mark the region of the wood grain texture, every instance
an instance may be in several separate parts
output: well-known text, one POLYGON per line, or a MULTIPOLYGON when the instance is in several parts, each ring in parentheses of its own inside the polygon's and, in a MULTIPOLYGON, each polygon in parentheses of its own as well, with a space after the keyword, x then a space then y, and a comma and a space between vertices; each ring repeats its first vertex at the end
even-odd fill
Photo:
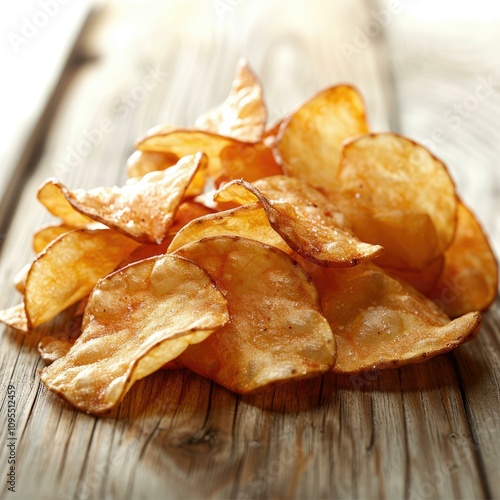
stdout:
MULTIPOLYGON (((0 387, 13 383, 17 392, 17 498, 65 499, 110 498, 138 499, 247 498, 499 498, 500 429, 497 417, 500 381, 500 304, 485 316, 483 331, 472 343, 420 365, 350 377, 333 375, 288 385, 253 396, 238 396, 187 371, 159 372, 137 383, 111 418, 98 418, 75 412, 40 384, 38 372, 43 366, 35 347, 47 330, 57 334, 57 324, 27 337, 4 329, 0 338, 0 387)), ((323 87, 341 81, 355 83, 364 94, 374 130, 402 127, 407 134, 421 139, 426 130, 424 120, 439 100, 419 96, 418 84, 424 76, 412 76, 411 70, 393 62, 400 40, 390 33, 404 17, 394 17, 386 32, 371 38, 365 47, 350 58, 345 55, 341 42, 353 43, 357 28, 363 29, 382 5, 359 1, 329 1, 227 2, 223 16, 213 2, 124 2, 107 5, 88 28, 55 115, 49 124, 45 147, 31 176, 26 178, 1 251, 0 282, 4 291, 0 308, 20 301, 10 287, 14 272, 31 257, 30 233, 50 218, 35 202, 36 187, 47 177, 57 175, 72 188, 119 184, 125 179, 124 164, 135 139, 153 125, 164 122, 190 125, 196 116, 225 98, 238 57, 245 54, 263 82, 272 121, 323 87), (93 130, 99 138, 90 148, 83 146, 93 130), (79 158, 71 157, 71 151, 80 151, 79 158)), ((496 154, 492 145, 498 130, 484 138, 481 155, 490 159, 496 154)), ((439 154, 456 151, 463 145, 450 137, 439 154)), ((495 191, 500 187, 499 175, 486 181, 495 191)), ((1 470, 6 463, 6 448, 0 448, 1 470)), ((6 403, 2 398, 0 416, 5 423, 6 403)), ((14 497, 1 485, 2 498, 14 497)), ((1 426, 0 439, 5 443, 6 427, 1 426)), ((495 116, 485 112, 485 121, 495 116)))

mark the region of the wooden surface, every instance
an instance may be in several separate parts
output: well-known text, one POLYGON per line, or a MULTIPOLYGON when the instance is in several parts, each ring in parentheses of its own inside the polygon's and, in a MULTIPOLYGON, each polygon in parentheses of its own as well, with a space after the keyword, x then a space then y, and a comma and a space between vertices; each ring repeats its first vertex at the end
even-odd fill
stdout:
MULTIPOLYGON (((306 382, 294 383, 254 396, 240 397, 187 371, 159 372, 136 384, 112 418, 94 418, 74 411, 40 384, 37 343, 46 332, 26 337, 2 327, 0 382, 3 391, 10 383, 16 387, 17 450, 17 493, 10 493, 4 480, 0 488, 3 498, 83 499, 90 498, 416 498, 500 498, 500 392, 500 305, 498 301, 486 316, 480 337, 452 353, 418 365, 353 377, 327 376, 306 382)), ((473 95, 481 77, 494 76, 500 21, 467 18, 469 38, 465 44, 460 18, 434 20, 430 24, 410 2, 389 18, 384 29, 356 45, 356 38, 389 4, 364 1, 239 1, 209 2, 122 2, 106 6, 93 14, 67 64, 51 113, 45 117, 41 148, 32 152, 22 183, 16 189, 16 202, 1 222, 6 234, 0 251, 1 308, 20 302, 11 284, 14 273, 32 257, 30 236, 35 228, 51 219, 35 202, 36 187, 47 177, 57 175, 72 188, 119 184, 125 179, 124 162, 132 150, 133 140, 151 126, 164 122, 188 125, 206 109, 222 101, 228 90, 237 59, 244 54, 263 81, 272 120, 325 86, 341 81, 356 84, 365 97, 373 130, 397 130, 421 141, 431 140, 442 127, 447 137, 431 144, 433 151, 447 161, 467 202, 475 208, 500 253, 499 195, 500 93, 496 82, 490 95, 454 128, 443 121, 443 113, 473 95), (76 163, 68 159, 68 148, 81 149, 87 132, 100 130, 106 118, 114 124, 76 163), (345 43, 358 49, 348 56, 345 43)), ((0 442, 6 443, 6 399, 2 395, 0 442)), ((7 462, 7 448, 0 447, 2 475, 7 462)), ((6 174, 0 182, 9 185, 6 174)))

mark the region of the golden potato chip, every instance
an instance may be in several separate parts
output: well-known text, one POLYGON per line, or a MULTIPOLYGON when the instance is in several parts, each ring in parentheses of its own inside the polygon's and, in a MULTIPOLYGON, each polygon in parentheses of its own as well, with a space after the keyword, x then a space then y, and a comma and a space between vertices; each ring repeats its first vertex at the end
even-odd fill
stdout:
POLYGON ((198 118, 195 123, 195 128, 234 138, 246 142, 257 142, 262 139, 267 118, 267 111, 264 102, 260 83, 255 76, 244 59, 240 59, 238 63, 235 76, 229 96, 221 105, 207 112, 198 118))
POLYGON ((212 277, 227 300, 231 320, 227 325, 217 330, 204 342, 188 348, 180 357, 180 361, 188 368, 238 393, 250 393, 270 385, 314 376, 330 370, 335 361, 335 345, 332 333, 321 311, 317 291, 304 271, 287 255, 279 250, 256 241, 234 236, 219 236, 196 241, 178 249, 174 255, 181 255, 204 267, 212 277))
POLYGON ((10 327, 23 332, 26 333, 29 331, 28 323, 25 311, 25 307, 23 303, 4 310, 0 310, 0 321, 10 327))
POLYGON ((114 270, 117 265, 134 250, 139 246, 137 242, 109 229, 95 230, 80 229, 63 234, 38 255, 31 267, 26 281, 25 298, 26 313, 29 325, 35 327, 51 319, 66 308, 89 294, 98 280, 114 270))
POLYGON ((485 311, 494 301, 498 293, 498 265, 487 238, 471 211, 458 199, 458 209, 457 228, 454 239, 450 247, 445 251, 445 263, 444 270, 434 288, 429 292, 429 296, 451 317, 456 317, 475 310, 485 311))
POLYGON ((452 321, 430 300, 405 283, 390 277, 381 269, 371 263, 366 263, 351 269, 327 269, 305 263, 306 269, 311 275, 320 295, 323 311, 335 335, 337 344, 337 358, 333 371, 337 373, 357 373, 370 370, 397 367, 405 364, 422 362, 431 357, 449 351, 478 334, 481 321, 480 313, 471 313, 452 321))
POLYGON ((116 269, 120 269, 132 263, 136 262, 152 257, 165 254, 171 242, 173 237, 170 236, 160 244, 144 244, 138 247, 119 264, 116 269))
POLYGON ((315 187, 335 189, 337 185, 336 176, 343 140, 368 132, 363 101, 358 92, 351 86, 340 85, 326 89, 301 106, 282 126, 281 135, 278 139, 277 148, 278 163, 281 163, 286 175, 303 180, 315 187))
POLYGON ((113 273, 100 280, 92 293, 84 316, 81 335, 66 355, 54 362, 42 372, 41 378, 46 386, 78 409, 90 413, 101 414, 109 411, 120 402, 134 382, 152 373, 175 358, 191 344, 203 341, 216 329, 224 325, 229 319, 226 301, 205 271, 195 264, 177 256, 167 255, 143 260, 113 273))
POLYGON ((187 224, 193 220, 199 217, 214 213, 214 210, 207 207, 194 201, 186 201, 180 205, 175 217, 174 223, 170 229, 170 233, 176 233, 180 230, 187 224))
POLYGON ((274 176, 259 180, 253 185, 241 180, 236 180, 224 185, 215 195, 215 200, 247 201, 248 197, 240 191, 245 190, 253 194, 262 204, 272 227, 288 244, 294 251, 317 264, 328 267, 349 267, 378 256, 384 251, 382 247, 361 242, 350 230, 345 216, 320 193, 302 181, 290 177, 274 176))
POLYGON ((414 271, 386 268, 383 269, 391 276, 397 279, 407 282, 419 291, 425 294, 433 288, 441 275, 444 268, 445 260, 444 255, 440 255, 429 263, 429 265, 420 271, 414 271))
POLYGON ((180 158, 176 155, 171 153, 151 152, 137 150, 128 158, 126 166, 128 178, 142 177, 148 173, 153 171, 164 170, 176 164, 180 158))
POLYGON ((276 231, 270 225, 265 211, 259 201, 236 208, 204 216, 196 219, 187 224, 182 230, 178 232, 168 248, 168 253, 172 253, 179 248, 189 243, 213 236, 233 235, 255 240, 268 245, 276 247, 288 254, 292 253, 291 249, 276 231))
POLYGON ((72 347, 73 343, 68 340, 48 336, 43 338, 38 345, 38 350, 42 359, 48 366, 58 359, 66 355, 72 347))
POLYGON ((74 228, 83 228, 87 226, 87 224, 94 222, 92 219, 81 213, 72 206, 66 198, 61 189, 61 185, 57 179, 53 178, 50 178, 42 184, 38 190, 37 195, 38 200, 45 206, 50 213, 62 219, 65 224, 74 228))
POLYGON ((96 188, 89 191, 79 190, 69 190, 60 184, 58 186, 63 194, 75 209, 115 230, 142 242, 155 243, 159 244, 166 238, 174 219, 175 214, 187 188, 199 167, 206 162, 206 157, 201 152, 195 155, 184 157, 174 166, 164 171, 152 172, 146 175, 139 180, 129 180, 127 184, 120 188, 96 188))
MULTIPOLYGON (((34 233, 33 240, 33 248, 36 254, 41 252, 53 241, 62 234, 70 231, 75 229, 75 226, 71 226, 67 224, 50 224, 41 227, 34 233)), ((90 223, 83 227, 87 228, 92 224, 90 223)))
MULTIPOLYGON (((381 133, 362 136, 345 144, 337 177, 341 190, 360 200, 365 201, 375 207, 375 215, 395 212, 402 217, 406 213, 427 215, 435 226, 437 242, 436 247, 430 257, 431 260, 441 254, 451 243, 455 229, 456 219, 456 208, 455 187, 443 163, 435 157, 424 147, 404 137, 390 133, 381 133)), ((424 237, 420 232, 419 237, 424 237)))

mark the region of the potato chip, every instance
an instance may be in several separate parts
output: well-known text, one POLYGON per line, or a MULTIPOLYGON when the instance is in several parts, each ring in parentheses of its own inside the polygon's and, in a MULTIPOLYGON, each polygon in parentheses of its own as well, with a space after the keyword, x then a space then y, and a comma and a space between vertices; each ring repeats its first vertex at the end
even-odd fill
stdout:
POLYGON ((333 189, 337 188, 336 174, 340 159, 343 140, 368 132, 363 101, 358 92, 352 86, 340 85, 326 89, 301 106, 282 126, 281 135, 278 139, 277 150, 277 158, 287 175, 307 182, 315 187, 333 189))
POLYGON ((89 191, 79 190, 69 190, 60 184, 58 185, 65 197, 75 209, 115 230, 142 242, 155 243, 159 244, 166 238, 174 219, 175 214, 187 188, 199 167, 206 162, 206 157, 201 152, 195 155, 184 157, 174 166, 164 171, 152 172, 146 175, 139 180, 129 180, 127 184, 120 188, 96 188, 89 191))
POLYGON ((330 370, 335 361, 335 345, 332 333, 321 311, 317 292, 306 273, 287 255, 279 250, 256 241, 234 236, 218 236, 204 239, 181 247, 174 255, 181 255, 197 263, 208 271, 227 300, 231 320, 227 325, 217 330, 204 342, 188 348, 180 357, 181 362, 188 368, 238 393, 250 393, 268 386, 293 380, 311 377, 330 370))
POLYGON ((498 293, 498 265, 487 238, 480 225, 471 212, 462 202, 458 200, 458 210, 457 229, 452 243, 445 253, 445 263, 444 270, 434 288, 429 292, 429 296, 451 317, 456 317, 475 310, 483 311, 487 309, 494 301, 498 293))
POLYGON ((62 190, 62 186, 56 178, 50 178, 42 184, 38 190, 37 195, 38 200, 44 205, 51 214, 60 218, 65 224, 74 228, 83 228, 87 226, 87 224, 94 222, 92 219, 81 213, 72 206, 66 198, 62 190))
POLYGON ((120 262, 139 246, 137 242, 109 229, 97 230, 80 229, 63 234, 38 255, 32 265, 26 281, 25 298, 26 313, 29 325, 33 328, 51 319, 66 308, 89 294, 99 279, 113 271, 120 262))
MULTIPOLYGON (((36 254, 41 252, 53 241, 62 234, 70 231, 75 229, 76 227, 65 224, 51 224, 40 227, 34 234, 33 239, 33 248, 36 254)), ((88 228, 94 221, 83 227, 88 228)))
POLYGON ((397 367, 405 364, 422 362, 431 357, 448 351, 469 340, 478 333, 481 321, 480 313, 471 313, 452 321, 430 300, 405 283, 390 277, 381 269, 371 263, 366 263, 351 269, 328 269, 306 264, 306 269, 311 275, 320 295, 323 311, 335 335, 337 344, 337 358, 333 371, 337 373, 357 373, 370 370, 397 367))
POLYGON ((426 294, 428 292, 435 286, 444 269, 445 259, 444 255, 441 255, 430 262, 430 264, 421 271, 412 271, 387 268, 383 268, 390 276, 408 283, 422 293, 426 294))
POLYGON ((286 253, 291 254, 292 250, 275 230, 270 225, 265 211, 259 201, 236 208, 212 214, 195 219, 188 224, 177 234, 168 248, 168 252, 171 253, 183 246, 189 243, 213 236, 233 235, 255 240, 268 245, 278 248, 286 253))
POLYGON ((248 201, 248 196, 241 190, 246 190, 262 203, 272 227, 288 244, 294 251, 317 264, 328 267, 349 267, 378 256, 384 251, 382 247, 361 242, 350 230, 345 216, 320 193, 300 180, 283 176, 274 176, 259 180, 253 185, 241 180, 236 180, 223 186, 215 196, 215 201, 248 201))
POLYGON ((29 332, 28 322, 25 311, 25 307, 23 303, 4 310, 0 310, 0 321, 10 327, 25 333, 29 332))
POLYGON ((184 226, 193 220, 198 218, 209 214, 214 213, 214 210, 207 207, 194 201, 186 201, 180 205, 175 217, 173 226, 169 229, 171 233, 175 233, 182 229, 184 226))
POLYGON ((131 265, 107 276, 98 283, 90 297, 83 322, 81 335, 66 355, 54 362, 42 372, 41 378, 47 387, 78 409, 89 413, 100 414, 108 412, 117 405, 135 382, 157 370, 184 351, 188 345, 203 341, 216 329, 224 325, 229 319, 226 301, 205 271, 195 264, 177 256, 167 255, 147 259, 131 265))
MULTIPOLYGON (((429 259, 431 260, 441 254, 451 243, 455 229, 456 219, 456 208, 455 187, 443 163, 435 157, 424 147, 404 137, 390 133, 381 133, 362 136, 345 144, 337 177, 341 190, 360 200, 365 201, 375 207, 375 217, 379 214, 396 212, 399 218, 406 213, 427 215, 431 219, 436 231, 437 244, 429 259)), ((423 263, 424 268, 429 261, 423 263)))
POLYGON ((240 59, 237 66, 236 73, 229 96, 221 105, 200 116, 195 123, 195 128, 234 138, 246 142, 257 142, 261 140, 263 135, 267 118, 267 111, 264 102, 260 83, 255 76, 244 59, 240 59))

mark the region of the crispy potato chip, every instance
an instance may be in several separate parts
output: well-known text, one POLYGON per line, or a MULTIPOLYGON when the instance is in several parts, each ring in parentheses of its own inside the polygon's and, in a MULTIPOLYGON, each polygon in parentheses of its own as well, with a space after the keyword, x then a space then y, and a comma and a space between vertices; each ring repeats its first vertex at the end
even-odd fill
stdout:
POLYGON ((98 280, 114 270, 121 261, 140 245, 137 242, 109 229, 97 230, 79 229, 61 235, 40 254, 36 258, 32 265, 26 281, 25 298, 26 313, 29 325, 35 327, 51 319, 66 308, 89 294, 98 280))
POLYGON ((46 386, 78 409, 89 413, 100 414, 108 412, 121 401, 134 382, 156 371, 169 361, 176 358, 190 344, 203 341, 216 329, 224 325, 229 319, 226 301, 204 270, 197 265, 177 256, 168 255, 140 261, 109 275, 98 283, 90 297, 83 322, 83 332, 66 355, 43 370, 41 377, 46 386))
POLYGON ((351 195, 357 199, 365 201, 376 207, 375 215, 396 211, 396 213, 426 214, 431 220, 436 230, 437 243, 430 260, 441 254, 451 244, 456 224, 456 208, 455 187, 443 163, 435 157, 424 147, 404 137, 390 133, 381 133, 362 136, 345 144, 337 177, 342 191, 351 195))
POLYGON ((26 333, 29 331, 28 322, 25 311, 25 307, 23 303, 4 310, 0 310, 0 321, 10 327, 23 332, 26 333))
POLYGON ((74 228, 83 228, 87 226, 87 224, 94 222, 92 219, 81 213, 70 204, 61 190, 59 182, 54 178, 50 178, 42 184, 38 190, 37 195, 38 200, 45 206, 50 213, 60 218, 65 224, 74 228))
POLYGON ((498 293, 498 264, 481 226, 469 209, 459 200, 458 207, 457 229, 452 243, 445 253, 445 263, 444 270, 434 288, 430 291, 429 295, 450 317, 456 317, 475 310, 485 311, 494 301, 498 293))
POLYGON ((141 177, 153 171, 164 170, 176 164, 180 158, 176 155, 172 153, 148 152, 137 150, 128 158, 126 165, 127 175, 130 178, 141 177))
MULTIPOLYGON (((219 186, 221 182, 243 177, 250 182, 263 177, 282 173, 281 169, 276 162, 271 150, 261 142, 253 144, 243 142, 209 132, 179 129, 170 132, 146 137, 139 142, 137 146, 142 151, 167 153, 182 156, 198 151, 203 151, 207 156, 209 161, 206 173, 197 182, 198 187, 204 186, 207 177, 213 180, 215 187, 219 186)), ((204 190, 200 188, 199 194, 204 190)))
POLYGON ((378 256, 383 252, 383 247, 360 242, 352 232, 344 215, 319 192, 300 180, 283 176, 274 176, 259 180, 253 185, 241 180, 236 180, 223 186, 215 195, 215 201, 248 201, 248 197, 242 191, 246 190, 262 203, 272 227, 288 244, 296 252, 315 263, 327 267, 349 267, 378 256))
POLYGON ((69 190, 58 182, 57 186, 74 208, 105 225, 139 241, 159 244, 166 238, 173 222, 176 211, 187 188, 199 167, 206 162, 206 157, 201 152, 195 155, 184 157, 174 166, 164 171, 152 172, 137 180, 130 179, 123 188, 96 188, 89 191, 79 190, 69 190))
POLYGON ((397 279, 407 282, 419 291, 425 294, 433 288, 439 279, 444 268, 445 260, 444 255, 440 255, 429 263, 427 267, 420 271, 413 271, 385 268, 384 269, 389 275, 397 279))
POLYGON ((390 277, 381 269, 369 262, 350 269, 327 269, 305 263, 306 269, 311 274, 320 294, 323 311, 336 337, 337 345, 337 358, 333 371, 337 373, 357 373, 370 370, 397 367, 405 364, 422 362, 431 357, 449 351, 478 334, 481 321, 480 313, 471 313, 452 321, 430 300, 405 283, 390 277))
POLYGON ((120 269, 130 264, 152 257, 165 254, 168 248, 172 241, 172 237, 169 237, 164 241, 160 244, 145 244, 138 247, 119 264, 116 269, 120 269))
POLYGON ((180 205, 175 217, 173 226, 169 229, 171 233, 176 233, 180 230, 187 224, 193 220, 199 217, 214 213, 214 210, 207 207, 194 201, 186 201, 180 205))
POLYGON ((195 125, 197 129, 211 132, 230 137, 247 142, 257 142, 261 140, 263 135, 267 118, 267 111, 264 102, 260 83, 255 76, 244 59, 240 59, 237 66, 235 76, 229 96, 221 105, 205 113, 196 120, 195 125))
POLYGON ((270 225, 265 211, 259 202, 256 202, 226 211, 216 213, 201 217, 192 221, 188 224, 177 234, 168 248, 168 253, 172 253, 179 248, 189 243, 213 236, 233 235, 255 240, 268 245, 278 248, 286 253, 291 254, 292 250, 281 237, 270 225))
POLYGON ((43 361, 48 365, 52 364, 56 360, 65 356, 69 351, 73 345, 69 340, 48 336, 43 338, 38 345, 38 350, 43 361))
POLYGON ((332 333, 321 311, 317 291, 304 271, 287 255, 279 250, 256 241, 234 236, 222 236, 203 239, 182 247, 175 252, 195 262, 207 270, 227 300, 231 320, 228 324, 215 332, 203 343, 188 348, 180 357, 181 362, 188 368, 238 393, 250 393, 268 386, 293 380, 311 377, 330 370, 335 360, 335 345, 332 333))
POLYGON ((277 158, 287 175, 307 182, 315 187, 329 188, 333 189, 337 188, 336 174, 340 159, 343 140, 368 132, 363 101, 358 92, 352 86, 340 85, 326 89, 301 106, 282 127, 281 135, 278 139, 277 150, 277 158))
MULTIPOLYGON (((67 224, 50 224, 41 227, 34 233, 33 240, 33 248, 36 254, 41 252, 53 241, 62 234, 70 231, 75 229, 75 226, 71 226, 67 224)), ((87 226, 83 226, 87 228, 87 226)))

